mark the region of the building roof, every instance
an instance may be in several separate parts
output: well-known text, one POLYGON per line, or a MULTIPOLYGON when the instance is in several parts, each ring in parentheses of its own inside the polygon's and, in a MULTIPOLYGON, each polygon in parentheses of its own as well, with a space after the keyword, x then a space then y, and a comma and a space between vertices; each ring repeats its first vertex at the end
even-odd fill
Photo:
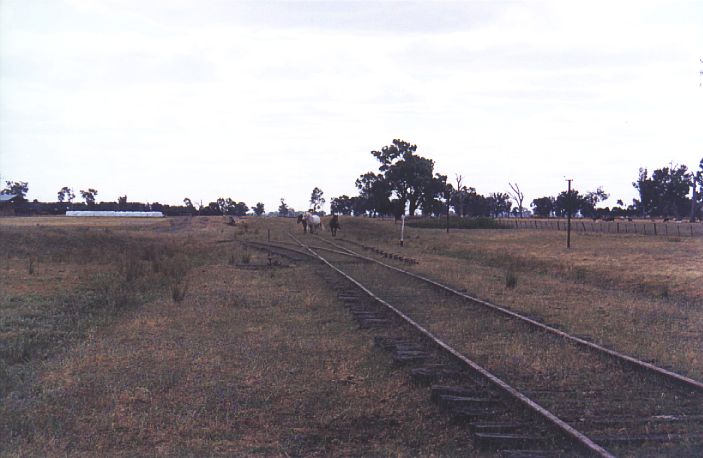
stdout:
POLYGON ((19 196, 12 194, 0 194, 0 203, 3 202, 8 202, 14 199, 19 196))

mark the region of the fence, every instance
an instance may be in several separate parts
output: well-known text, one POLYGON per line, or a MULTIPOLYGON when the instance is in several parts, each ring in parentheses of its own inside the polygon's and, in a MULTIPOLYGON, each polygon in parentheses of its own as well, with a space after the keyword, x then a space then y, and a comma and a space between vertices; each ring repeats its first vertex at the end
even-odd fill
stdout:
MULTIPOLYGON (((646 220, 629 220, 606 221, 599 220, 595 221, 575 218, 571 222, 571 229, 575 232, 607 233, 618 234, 635 234, 657 236, 664 236, 691 237, 703 235, 703 223, 666 222, 646 220)), ((567 219, 506 218, 500 218, 499 221, 504 224, 519 229, 531 229, 567 231, 567 219)))

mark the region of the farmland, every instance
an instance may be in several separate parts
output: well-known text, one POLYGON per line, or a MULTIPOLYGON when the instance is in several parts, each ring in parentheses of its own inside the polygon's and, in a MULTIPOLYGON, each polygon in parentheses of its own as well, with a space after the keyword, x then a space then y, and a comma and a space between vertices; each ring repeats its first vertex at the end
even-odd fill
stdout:
MULTIPOLYGON (((0 220, 0 325, 0 436, 10 438, 1 445, 3 454, 226 454, 279 456, 338 455, 463 455, 475 453, 464 429, 448 421, 384 354, 372 348, 372 332, 357 329, 313 265, 281 259, 271 262, 266 253, 247 248, 240 241, 288 240, 286 231, 302 232, 293 219, 249 218, 229 227, 218 217, 133 220, 46 218, 12 218, 0 220)), ((593 340, 703 380, 703 288, 703 243, 699 237, 648 237, 630 234, 575 233, 572 250, 565 249, 561 232, 525 230, 437 230, 406 228, 404 248, 398 246, 399 227, 392 220, 342 219, 341 238, 405 254, 420 261, 410 269, 593 340), (515 284, 506 287, 509 275, 515 284)))

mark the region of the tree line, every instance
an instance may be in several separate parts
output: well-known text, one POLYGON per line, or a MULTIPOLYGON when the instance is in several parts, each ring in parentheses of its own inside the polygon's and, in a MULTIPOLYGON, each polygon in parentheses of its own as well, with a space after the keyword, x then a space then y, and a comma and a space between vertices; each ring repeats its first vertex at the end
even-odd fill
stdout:
POLYGON ((13 199, 15 214, 42 214, 57 215, 64 214, 67 210, 118 211, 159 211, 168 216, 179 216, 196 214, 209 216, 222 215, 243 216, 251 212, 260 217, 265 211, 264 203, 259 202, 251 209, 243 202, 238 202, 230 198, 221 197, 205 205, 201 203, 193 203, 191 199, 187 197, 183 199, 183 205, 170 205, 157 202, 150 203, 134 202, 128 201, 127 195, 119 196, 117 201, 105 202, 97 202, 98 190, 94 188, 82 189, 77 192, 83 202, 76 201, 77 196, 73 188, 64 186, 57 192, 57 202, 40 202, 36 200, 30 202, 26 197, 29 190, 29 182, 17 181, 6 181, 4 188, 0 190, 0 194, 17 196, 13 199))
MULTIPOLYGON (((697 170, 689 170, 687 166, 673 164, 649 172, 648 168, 641 168, 633 186, 640 196, 627 206, 620 199, 614 207, 597 207, 610 196, 602 187, 583 193, 577 190, 563 191, 555 196, 542 196, 531 201, 529 210, 524 207, 524 194, 517 183, 509 183, 509 192, 495 192, 485 195, 478 193, 475 188, 464 184, 462 175, 456 174, 454 183, 448 181, 447 175, 436 172, 434 160, 418 155, 417 145, 395 138, 391 144, 370 152, 379 163, 377 171, 369 171, 360 175, 354 182, 359 194, 355 196, 340 195, 329 200, 332 214, 400 217, 406 214, 413 215, 438 216, 447 213, 451 208, 457 216, 481 217, 524 216, 531 214, 538 217, 565 216, 569 214, 595 218, 634 217, 659 217, 680 219, 688 215, 691 220, 700 219, 703 205, 703 158, 697 170)), ((50 214, 61 214, 67 210, 161 211, 170 216, 194 214, 243 216, 250 213, 261 217, 265 212, 264 203, 258 202, 252 209, 244 203, 222 197, 205 205, 196 203, 186 197, 179 206, 151 203, 128 202, 127 196, 120 196, 116 202, 96 202, 98 191, 92 188, 78 190, 83 202, 74 202, 76 195, 72 188, 65 186, 57 192, 57 203, 27 202, 28 182, 8 181, 0 193, 17 195, 17 213, 28 212, 50 214)), ((324 214, 322 208, 326 201, 322 190, 316 186, 311 193, 309 211, 324 214)), ((298 213, 281 198, 276 214, 284 217, 294 216, 298 213)))
MULTIPOLYGON (((475 188, 464 185, 462 175, 456 175, 456 185, 448 181, 446 175, 435 172, 433 160, 417 154, 417 146, 399 139, 393 139, 392 144, 370 152, 379 162, 378 171, 370 171, 360 175, 355 184, 359 192, 357 196, 342 195, 331 199, 331 212, 345 215, 392 216, 398 218, 404 214, 415 215, 418 211, 426 216, 438 216, 452 209, 456 215, 475 217, 524 216, 527 212, 523 205, 524 194, 517 183, 509 183, 509 192, 496 192, 485 195, 479 194, 475 188)), ((539 217, 565 216, 569 213, 585 217, 602 218, 633 216, 647 217, 700 218, 703 201, 703 158, 698 169, 690 172, 686 165, 669 165, 653 171, 650 176, 647 168, 640 168, 637 180, 632 183, 639 193, 639 199, 634 199, 631 205, 625 205, 622 200, 617 200, 617 206, 601 208, 597 206, 610 197, 602 187, 583 193, 577 190, 563 191, 557 195, 535 198, 530 204, 532 214, 539 217)))

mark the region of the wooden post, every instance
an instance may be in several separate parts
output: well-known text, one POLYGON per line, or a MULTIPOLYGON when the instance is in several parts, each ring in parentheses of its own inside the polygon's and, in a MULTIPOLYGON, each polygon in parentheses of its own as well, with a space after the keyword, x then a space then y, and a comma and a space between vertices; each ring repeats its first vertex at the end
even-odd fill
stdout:
POLYGON ((402 222, 401 223, 400 245, 402 247, 403 247, 404 241, 404 229, 405 215, 402 215, 401 218, 402 222))
POLYGON ((681 233, 680 235, 680 225, 675 226, 677 227, 677 233, 680 238, 681 233))
POLYGON ((556 221, 557 227, 557 231, 561 230, 560 229, 560 225, 558 220, 556 221))
POLYGON ((653 223, 653 228, 655 237, 657 235, 656 224, 657 223, 653 223))
POLYGON ((271 239, 270 237, 271 233, 270 235, 270 229, 268 229, 267 232, 267 240, 269 243, 271 239))
POLYGON ((616 233, 619 233, 619 222, 617 222, 616 225, 616 233))

